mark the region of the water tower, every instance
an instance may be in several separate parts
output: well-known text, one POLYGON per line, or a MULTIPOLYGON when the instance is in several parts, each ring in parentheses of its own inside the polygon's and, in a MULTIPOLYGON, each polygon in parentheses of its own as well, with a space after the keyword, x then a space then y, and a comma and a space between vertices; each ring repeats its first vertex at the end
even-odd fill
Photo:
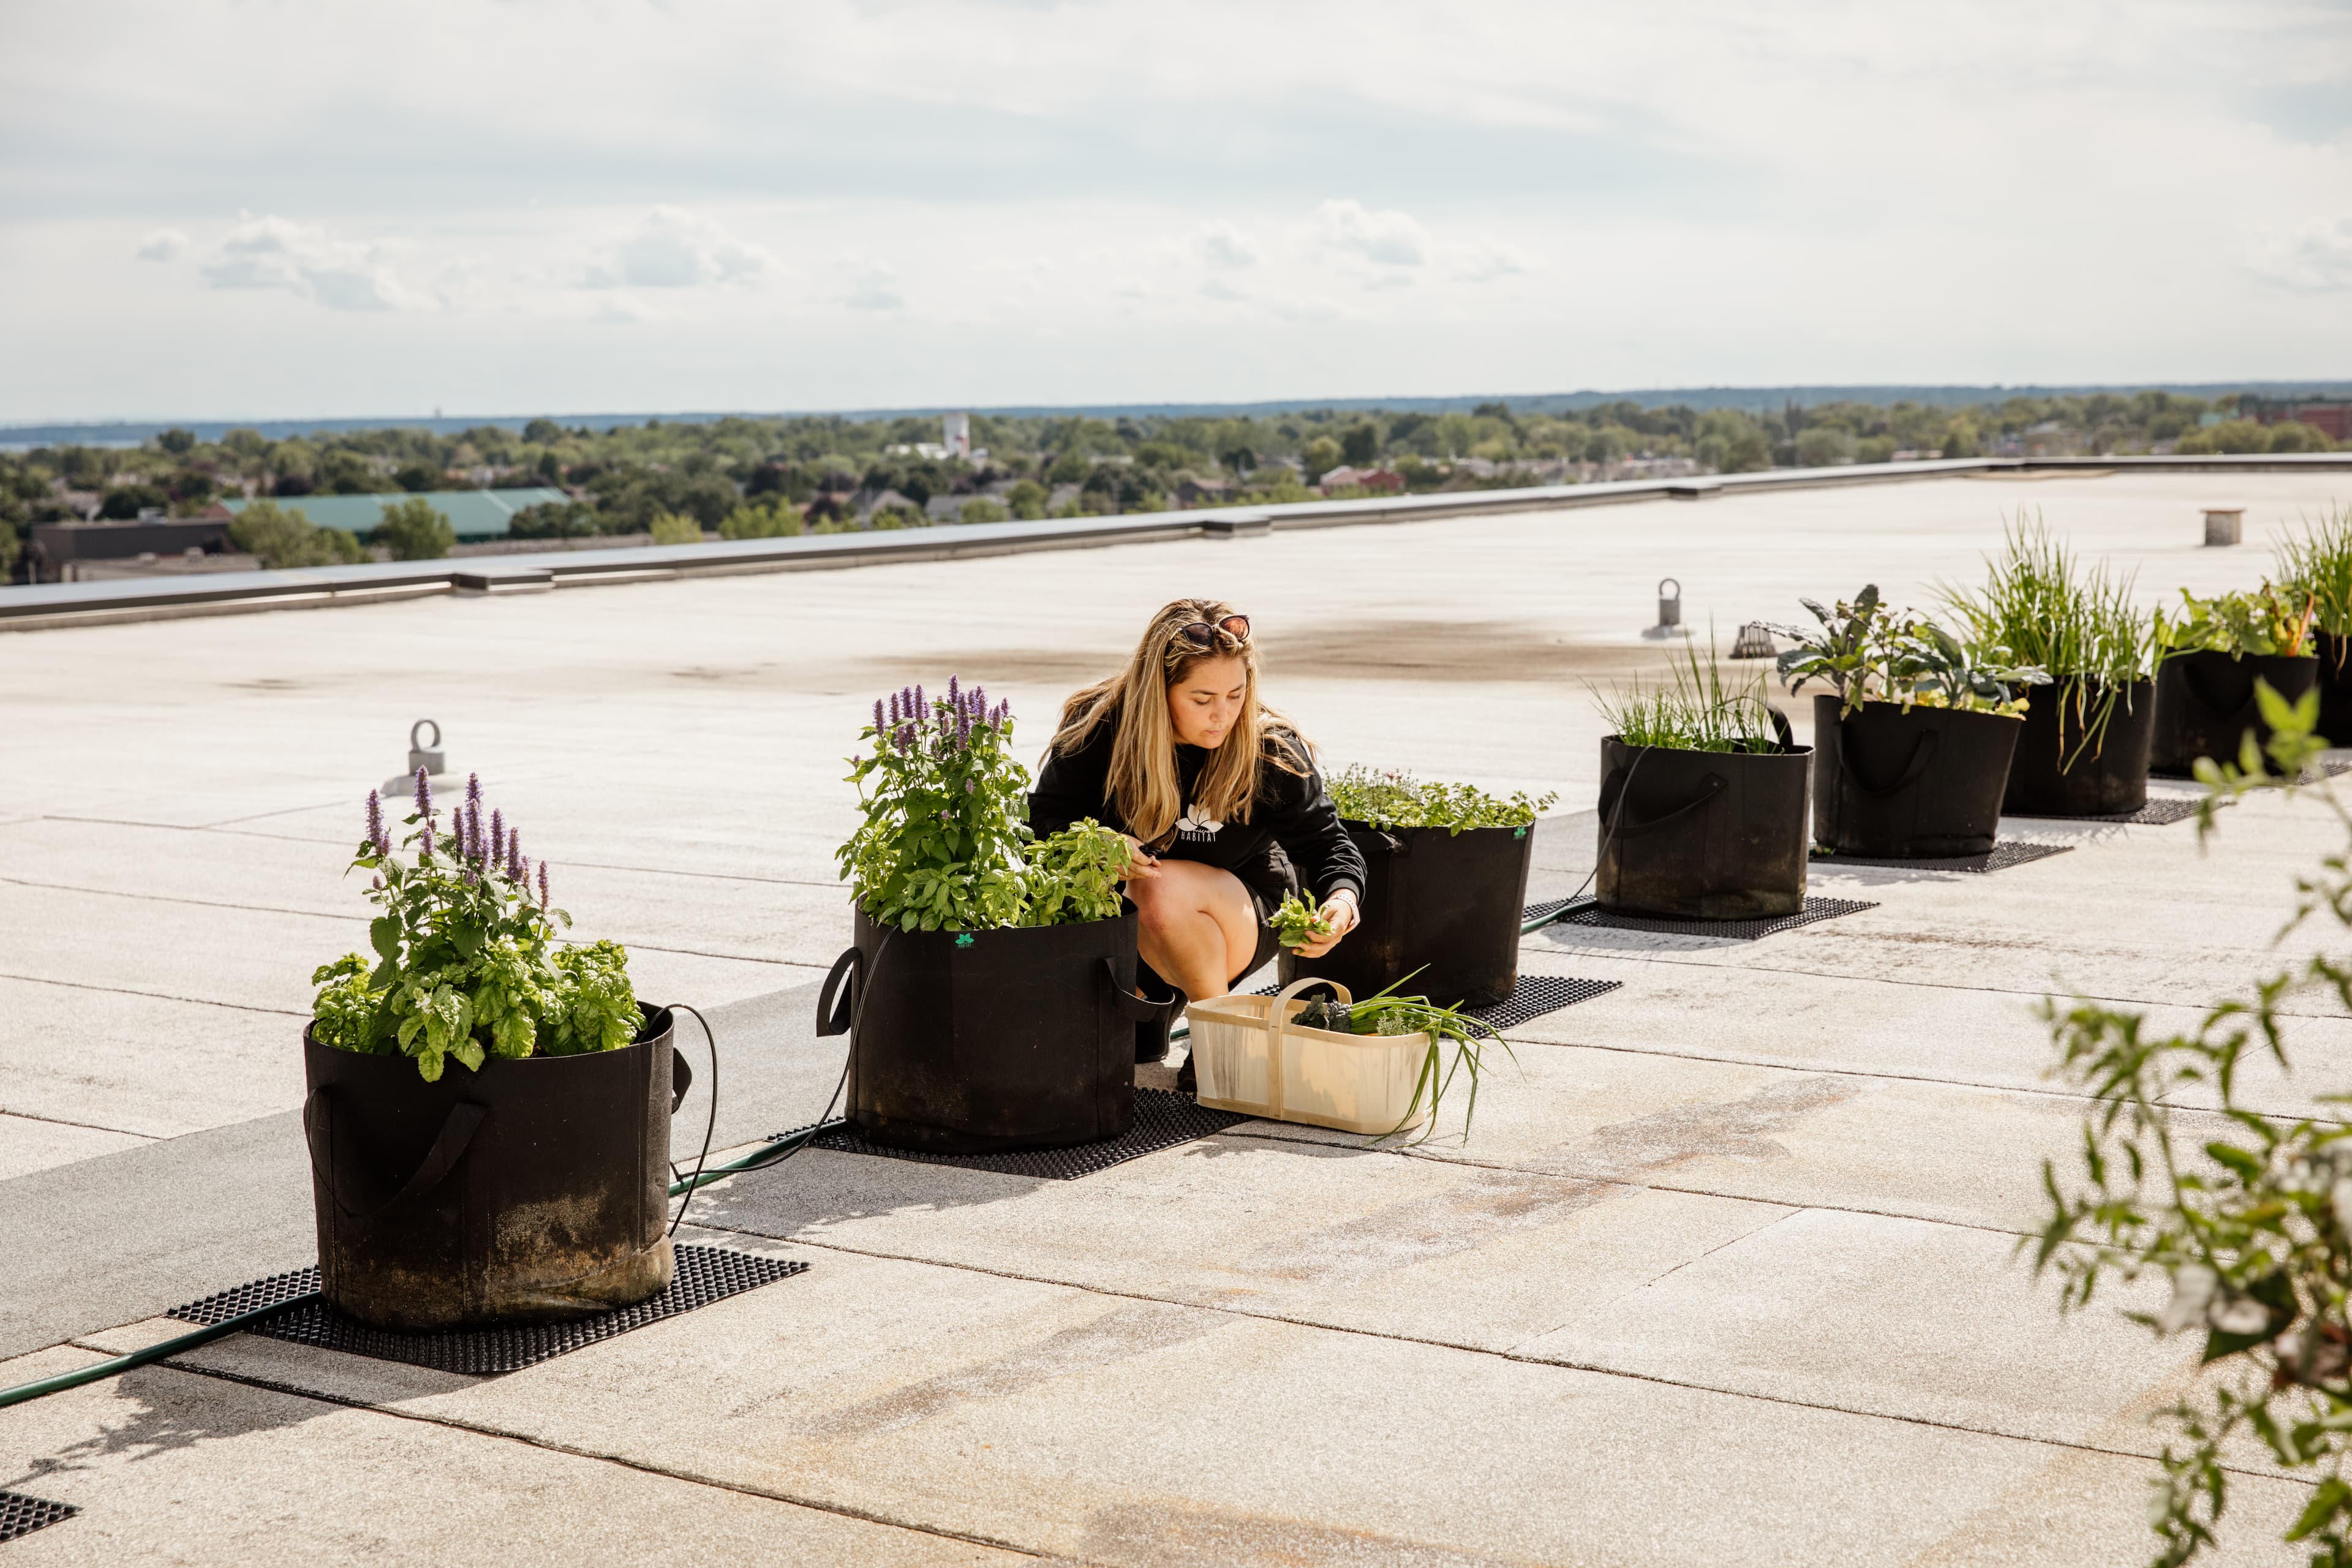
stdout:
POLYGON ((954 412, 945 414, 942 418, 944 444, 950 458, 968 458, 971 455, 971 424, 968 413, 954 412))

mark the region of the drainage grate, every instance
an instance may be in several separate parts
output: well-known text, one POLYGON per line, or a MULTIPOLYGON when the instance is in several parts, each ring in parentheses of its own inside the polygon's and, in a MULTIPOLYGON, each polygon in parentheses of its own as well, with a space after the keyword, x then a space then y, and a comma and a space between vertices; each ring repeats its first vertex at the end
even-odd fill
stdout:
MULTIPOLYGON (((1621 988, 1623 983, 1562 976, 1521 974, 1511 994, 1496 1003, 1465 1009, 1465 1014, 1500 1031, 1621 988)), ((1253 994, 1270 996, 1278 993, 1279 985, 1260 987, 1253 994)), ((1539 918, 1546 906, 1532 906, 1526 913, 1527 920, 1539 918)))
POLYGON ((1835 853, 1817 848, 1811 851, 1811 863, 1833 868, 1847 866, 1904 868, 1961 873, 1988 873, 2044 858, 2071 850, 2073 846, 2012 840, 1997 842, 1991 851, 1981 855, 1923 858, 1865 857, 1835 853))
POLYGON ((11 1541, 67 1519, 81 1511, 78 1506, 44 1500, 11 1491, 0 1490, 0 1543, 11 1541))
MULTIPOLYGON (((1135 1121, 1128 1132, 1114 1139, 1058 1149, 971 1154, 950 1154, 892 1148, 871 1142, 851 1131, 837 1131, 814 1139, 812 1147, 922 1163, 966 1167, 1010 1174, 1057 1180, 1076 1179, 1147 1154, 1216 1133, 1251 1118, 1198 1105, 1191 1096, 1166 1089, 1138 1088, 1135 1091, 1135 1121)), ((799 1136, 803 1130, 770 1136, 771 1142, 799 1136)))
MULTIPOLYGON (((1801 912, 1784 916, 1756 919, 1704 920, 1613 913, 1592 904, 1560 915, 1559 923, 1642 931, 1747 941, 1878 907, 1874 902, 1808 897, 1801 912)), ((1528 913, 1531 920, 1543 906, 1538 906, 1528 913)))
MULTIPOLYGON (((362 1324, 316 1299, 254 1326, 249 1331, 299 1344, 477 1376, 509 1373, 801 1272, 809 1265, 719 1247, 678 1244, 675 1279, 668 1288, 638 1304, 566 1322, 405 1333, 362 1324)), ((169 1317, 207 1325, 280 1301, 296 1301, 319 1290, 319 1270, 308 1268, 265 1279, 173 1310, 169 1317)))

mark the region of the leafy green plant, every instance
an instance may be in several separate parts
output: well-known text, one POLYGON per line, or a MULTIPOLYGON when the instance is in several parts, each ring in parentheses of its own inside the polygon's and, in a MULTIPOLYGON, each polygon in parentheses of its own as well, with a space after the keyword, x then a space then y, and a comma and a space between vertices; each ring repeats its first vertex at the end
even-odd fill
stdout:
POLYGON ((1305 901, 1296 892, 1286 895, 1276 910, 1268 917, 1266 923, 1275 932, 1281 946, 1294 949, 1302 947, 1318 938, 1331 933, 1332 924, 1320 915, 1318 908, 1305 901))
POLYGON ((425 1081, 437 1081, 450 1058, 477 1070, 488 1058, 574 1054, 628 1046, 642 1025, 622 947, 609 942, 560 947, 555 939, 571 917, 550 906, 548 868, 521 856, 520 833, 485 805, 476 779, 443 832, 427 781, 420 769, 404 861, 394 847, 379 795, 370 792, 365 835, 352 866, 373 874, 370 898, 381 910, 369 931, 375 962, 353 952, 316 969, 312 1037, 323 1046, 359 1052, 411 1056, 425 1081))
POLYGON ((1684 662, 1674 665, 1672 684, 1644 688, 1637 679, 1604 696, 1595 691, 1595 702, 1620 742, 1628 746, 1722 752, 1778 751, 1780 747, 1760 671, 1743 683, 1727 683, 1711 639, 1707 656, 1703 662, 1695 645, 1687 647, 1684 662))
POLYGON ((1382 1138, 1400 1134, 1426 1102, 1431 1118, 1417 1144, 1434 1133, 1436 1111, 1458 1072, 1466 1072, 1469 1083, 1463 1139, 1466 1142, 1485 1063, 1483 1050, 1487 1044, 1497 1046, 1515 1062, 1515 1054, 1498 1030, 1457 1007, 1437 1005, 1425 996, 1394 994, 1413 976, 1408 975, 1371 997, 1346 1004, 1334 999, 1307 1002, 1292 1021, 1303 1026, 1341 1033, 1391 1037, 1426 1035, 1429 1047, 1417 1076, 1413 1096, 1396 1127, 1382 1138), (1449 1044, 1454 1047, 1450 1061, 1444 1050, 1449 1044))
POLYGON ((1455 835, 1468 828, 1529 826, 1558 800, 1556 792, 1534 798, 1520 791, 1507 797, 1494 795, 1467 784, 1417 781, 1410 773, 1398 770, 1376 771, 1354 764, 1329 782, 1329 792, 1340 817, 1384 829, 1402 826, 1445 827, 1455 835))
MULTIPOLYGON (((2179 1568, 2215 1544, 2231 1476, 2223 1451, 2251 1434, 2288 1471, 2318 1476, 2319 1484, 2285 1539, 2306 1545, 2312 1564, 2352 1564, 2352 1488, 2344 1471, 2352 1439, 2352 1127, 2337 1120, 2271 1118, 2242 1104, 2238 1090, 2248 1058, 2264 1056, 2289 1071, 2282 1020, 2292 1014, 2352 1009, 2352 961, 2324 952, 2258 980, 2250 994, 2218 1002, 2193 1030, 2159 1037, 2145 1015, 2082 998, 2042 1005, 2061 1055, 2053 1075, 2090 1099, 2079 1179, 2063 1182, 2053 1161, 2043 1164, 2052 1214, 2031 1247, 2036 1270, 2059 1279, 2063 1311, 2088 1307, 2101 1283, 2158 1276, 2170 1283, 2170 1300, 2159 1312, 2130 1314, 2158 1335, 2200 1334, 2211 1392, 2179 1402, 2160 1415, 2172 1426, 2149 1510, 2159 1568, 2179 1568), (2182 1108, 2213 1100, 2231 1131, 2221 1138, 2179 1125, 2180 1117, 2209 1124, 2213 1113, 2182 1108)), ((2266 752, 2249 734, 2234 763, 2199 759, 2200 838, 2213 832, 2216 805, 2260 790, 2294 790, 2323 750, 2315 690, 2291 705, 2257 681, 2258 702, 2273 732, 2266 752)), ((2297 882, 2300 902, 2282 938, 2320 910, 2352 927, 2352 813, 2324 782, 2318 790, 2348 841, 2297 882)), ((2316 1097, 2339 1108, 2352 1096, 2316 1097)))
POLYGON ((1962 639, 1908 611, 1894 612, 1884 604, 1875 584, 1868 584, 1853 598, 1828 609, 1811 599, 1800 600, 1819 622, 1819 631, 1788 626, 1769 628, 1798 645, 1779 654, 1776 663, 1784 684, 1792 693, 1816 679, 1827 683, 1841 699, 1841 714, 1850 714, 1866 701, 1875 700, 2015 715, 2027 705, 2015 688, 2049 682, 2048 671, 2029 663, 2014 663, 2006 645, 1962 639))
POLYGON ((721 521, 718 530, 722 540, 734 540, 800 536, 804 526, 802 515, 786 497, 773 493, 762 500, 749 500, 734 509, 721 521))
POLYGON ((2285 589, 2306 599, 2319 629, 2338 637, 2352 637, 2352 508, 2334 509, 2298 538, 2282 536, 2273 545, 2285 589))
POLYGON ((2258 590, 2224 594, 2204 600, 2182 589, 2185 611, 2176 616, 2158 612, 2156 637, 2167 654, 2202 650, 2223 652, 2235 657, 2303 654, 2316 609, 2315 594, 2264 582, 2258 590))
POLYGON ((652 518, 647 529, 652 542, 656 545, 696 544, 704 542, 703 530, 698 519, 664 510, 652 518))
POLYGON ((875 702, 875 722, 861 731, 874 753, 853 759, 849 780, 858 786, 865 820, 835 856, 865 913, 879 923, 912 930, 960 931, 1079 922, 1117 916, 1130 848, 1126 837, 1087 818, 1042 841, 1022 821, 1030 776, 1010 751, 1013 724, 1009 701, 990 705, 982 688, 964 689, 951 677, 946 695, 929 699, 918 685, 875 702))

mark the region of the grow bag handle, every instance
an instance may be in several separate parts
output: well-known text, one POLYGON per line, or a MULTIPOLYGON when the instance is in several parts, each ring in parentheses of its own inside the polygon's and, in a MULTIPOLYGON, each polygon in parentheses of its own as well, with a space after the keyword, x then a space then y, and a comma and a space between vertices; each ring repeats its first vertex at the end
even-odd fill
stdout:
POLYGON ((2242 701, 2226 707, 2213 699, 2205 680, 2194 664, 2183 664, 2180 672, 2183 683, 2197 701, 2224 722, 2257 709, 2258 700, 2250 683, 2248 696, 2242 701))
POLYGON ((1891 784, 1874 787, 1864 780, 1845 752, 1842 722, 1835 733, 1842 770, 1845 776, 1863 794, 1874 797, 1885 797, 1899 794, 1916 784, 1930 765, 1938 749, 1940 731, 1934 730, 1924 731, 1915 742, 1910 759, 1899 776, 1891 784))
POLYGON ((1123 1015, 1137 1023, 1148 1023, 1164 1020, 1177 1004, 1177 995, 1172 990, 1167 998, 1155 1002, 1139 992, 1129 992, 1119 981, 1111 959, 1106 956, 1101 962, 1105 982, 1114 1001, 1123 1015))
POLYGON ((855 1021, 854 1003, 863 994, 863 952, 854 945, 838 957, 825 979, 818 1000, 816 1033, 821 1037, 850 1033, 855 1021), (852 979, 847 994, 841 994, 845 978, 852 979))
POLYGON ((331 1115, 331 1100, 326 1084, 312 1089, 303 1107, 303 1123, 313 1172, 344 1216, 359 1222, 373 1220, 434 1188, 445 1179, 466 1152, 488 1115, 488 1109, 472 1101, 461 1101, 451 1108, 435 1141, 422 1163, 389 1200, 363 1211, 352 1206, 336 1188, 330 1166, 320 1159, 319 1144, 327 1112, 331 1115))
POLYGON ((694 1076, 688 1062, 681 1050, 674 1045, 672 1068, 672 1114, 676 1115, 690 1089, 694 1076))
POLYGON ((1779 744, 1784 752, 1794 751, 1793 733, 1789 718, 1777 708, 1768 708, 1770 721, 1779 744))
MULTIPOLYGON (((1635 823, 1620 822, 1612 834, 1612 838, 1622 840, 1640 837, 1706 805, 1727 787, 1727 781, 1719 773, 1710 773, 1704 776, 1698 795, 1682 805, 1645 821, 1635 823)), ((1604 783, 1600 809, 1604 819, 1610 817, 1616 808, 1616 796, 1621 794, 1631 773, 1629 769, 1613 771, 1604 783)))

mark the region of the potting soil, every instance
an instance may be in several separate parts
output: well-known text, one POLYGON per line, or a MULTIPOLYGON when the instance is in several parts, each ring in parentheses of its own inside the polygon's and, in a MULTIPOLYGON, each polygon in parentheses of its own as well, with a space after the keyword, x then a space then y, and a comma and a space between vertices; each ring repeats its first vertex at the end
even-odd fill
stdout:
POLYGON ((1817 865, 1888 868, 1965 873, 1987 873, 2037 860, 2071 850, 2074 847, 2004 839, 1985 854, 1950 857, 1910 858, 1856 856, 1815 848, 1811 857, 1817 865))
MULTIPOLYGON (((676 1276, 668 1288, 635 1305, 563 1322, 412 1332, 383 1330, 358 1322, 317 1299, 253 1326, 248 1331, 291 1342, 469 1375, 492 1375, 514 1372, 621 1333, 803 1272, 809 1265, 711 1246, 677 1245, 676 1276)), ((169 1318, 207 1325, 282 1300, 297 1301, 320 1290, 320 1271, 312 1268, 274 1276, 172 1310, 169 1318)))
MULTIPOLYGON (((1614 913, 1591 903, 1559 915, 1558 923, 1642 931, 1746 941, 1878 907, 1876 902, 1808 897, 1801 912, 1768 918, 1712 920, 1662 917, 1614 913)), ((1559 903, 1531 906, 1527 912, 1530 920, 1564 906, 1559 903)))
MULTIPOLYGON (((1134 1092, 1135 1116, 1129 1131, 1108 1140, 1053 1149, 964 1154, 901 1149, 873 1143, 848 1129, 814 1138, 809 1146, 826 1150, 990 1171, 1000 1173, 1057 1180, 1073 1180, 1159 1150, 1193 1142, 1250 1119, 1240 1114, 1202 1107, 1189 1096, 1170 1090, 1138 1087, 1134 1092)), ((770 1135, 771 1143, 801 1137, 806 1129, 770 1135)))
POLYGON ((0 1542, 5 1542, 62 1521, 80 1511, 78 1507, 11 1491, 0 1490, 0 1542))

